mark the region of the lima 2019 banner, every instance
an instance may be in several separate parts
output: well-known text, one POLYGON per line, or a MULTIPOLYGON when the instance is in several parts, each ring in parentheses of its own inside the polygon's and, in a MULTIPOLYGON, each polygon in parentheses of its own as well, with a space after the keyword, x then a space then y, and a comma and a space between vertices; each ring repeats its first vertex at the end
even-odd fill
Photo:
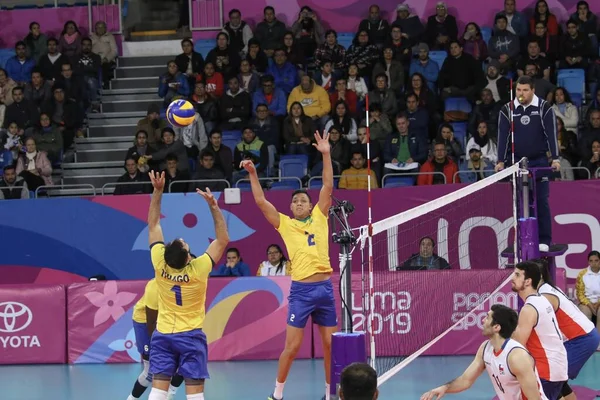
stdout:
MULTIPOLYGON (((154 275, 150 262, 146 221, 151 195, 81 198, 41 199, 2 202, 0 209, 0 284, 39 283, 58 283, 65 284, 84 281, 91 276, 101 274, 110 279, 149 279, 154 275)), ((374 237, 375 270, 389 270, 418 251, 418 240, 424 236, 436 237, 438 253, 446 258, 453 269, 477 269, 498 268, 500 252, 512 242, 511 192, 508 184, 496 184, 428 215, 400 226, 394 240, 396 260, 389 260, 390 237, 384 233, 374 237)), ((567 269, 567 278, 574 278, 579 270, 587 266, 586 256, 589 251, 600 248, 600 208, 596 194, 600 189, 600 180, 591 181, 553 182, 551 186, 551 207, 553 215, 553 238, 555 242, 569 244, 568 252, 556 260, 558 266, 567 269)), ((217 193, 228 227, 232 247, 237 247, 254 275, 259 263, 266 259, 267 246, 274 243, 284 246, 277 232, 264 218, 253 201, 251 193, 243 192, 241 205, 225 205, 217 193)), ((215 236, 213 223, 205 201, 196 194, 168 194, 163 197, 161 226, 167 241, 182 237, 190 244, 193 253, 201 254, 215 236)), ((443 196, 463 186, 459 185, 382 189, 373 192, 373 221, 377 221, 443 196)), ((367 195, 365 191, 338 191, 334 193, 337 198, 348 200, 357 207, 350 218, 351 226, 357 227, 367 223, 367 195)), ((280 211, 289 213, 290 192, 267 192, 267 197, 280 211)), ((330 243, 330 256, 334 269, 337 269, 338 246, 330 243)), ((360 271, 360 257, 357 250, 353 259, 353 268, 360 271)), ((312 199, 318 199, 318 192, 311 191, 312 199)))

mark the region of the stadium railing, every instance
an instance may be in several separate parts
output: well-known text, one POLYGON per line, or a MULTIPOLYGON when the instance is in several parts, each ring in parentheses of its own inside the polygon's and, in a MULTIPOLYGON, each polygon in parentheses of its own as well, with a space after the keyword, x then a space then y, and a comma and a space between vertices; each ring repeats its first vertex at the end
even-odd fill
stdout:
POLYGON ((479 171, 463 170, 456 172, 453 176, 452 183, 457 183, 456 178, 462 174, 477 173, 489 173, 489 172, 493 173, 496 171, 492 169, 486 169, 479 171))
POLYGON ((101 2, 96 0, 87 0, 89 32, 93 32, 95 23, 99 21, 103 21, 106 23, 107 31, 114 34, 122 34, 123 30, 123 4, 125 0, 105 0, 101 2))
POLYGON ((388 179, 392 177, 411 177, 415 178, 415 182, 416 184, 416 179, 421 175, 440 175, 442 176, 444 180, 444 184, 448 183, 447 182, 446 176, 441 172, 436 171, 434 172, 424 172, 402 173, 392 173, 384 175, 382 179, 382 187, 385 188, 385 183, 386 179, 388 179))
POLYGON ((184 183, 189 185, 191 183, 222 183, 226 184, 227 188, 230 188, 231 186, 230 182, 224 179, 202 179, 198 180, 184 180, 174 181, 170 183, 168 189, 168 193, 171 193, 173 184, 180 184, 184 183))
POLYGON ((102 196, 108 195, 112 195, 117 186, 129 186, 127 185, 136 186, 140 185, 138 186, 146 185, 151 187, 151 182, 149 181, 145 181, 147 182, 111 182, 107 183, 102 186, 100 191, 102 196))
POLYGON ((591 179, 592 178, 591 173, 589 169, 585 167, 561 167, 561 171, 562 169, 566 170, 579 171, 584 171, 587 176, 587 179, 591 179))
MULTIPOLYGON (((258 178, 259 182, 264 182, 268 184, 270 182, 281 182, 288 181, 293 182, 298 184, 298 188, 302 188, 302 182, 300 178, 294 177, 266 177, 264 178, 258 178)), ((250 183, 250 179, 244 178, 236 182, 234 187, 237 188, 244 189, 248 188, 250 183)))
POLYGON ((40 198, 40 195, 45 195, 42 197, 51 197, 56 196, 56 197, 79 196, 97 196, 97 190, 95 186, 91 184, 64 184, 62 185, 47 185, 41 186, 36 189, 34 193, 34 198, 40 198))

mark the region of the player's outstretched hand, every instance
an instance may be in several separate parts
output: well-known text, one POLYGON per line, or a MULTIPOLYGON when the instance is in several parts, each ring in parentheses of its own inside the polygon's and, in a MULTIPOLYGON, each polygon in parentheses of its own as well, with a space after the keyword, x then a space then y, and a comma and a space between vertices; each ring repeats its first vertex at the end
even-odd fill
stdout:
POLYGON ((446 393, 447 389, 445 385, 437 388, 433 389, 428 392, 423 394, 420 399, 421 400, 438 400, 442 398, 446 393))
POLYGON ((242 160, 240 164, 240 168, 242 168, 248 172, 249 173, 255 173, 256 171, 255 166, 251 160, 242 160))
POLYGON ((325 133, 322 137, 318 130, 315 133, 315 137, 316 143, 313 143, 313 145, 320 153, 325 154, 330 152, 329 136, 329 132, 325 133))
POLYGON ((164 171, 160 173, 153 170, 149 172, 149 176, 154 189, 158 191, 164 191, 165 183, 165 173, 164 171))
POLYGON ((196 189, 197 193, 205 199, 209 206, 210 207, 218 207, 218 205, 217 201, 212 193, 208 187, 206 187, 206 191, 202 191, 201 189, 196 189))

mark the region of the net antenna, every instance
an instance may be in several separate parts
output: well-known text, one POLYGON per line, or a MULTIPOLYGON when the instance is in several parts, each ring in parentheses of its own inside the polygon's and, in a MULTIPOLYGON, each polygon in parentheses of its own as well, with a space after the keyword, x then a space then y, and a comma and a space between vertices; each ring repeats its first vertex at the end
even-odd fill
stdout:
MULTIPOLYGON (((374 309, 374 280, 373 271, 372 220, 372 202, 371 179, 371 165, 370 146, 371 142, 370 131, 369 104, 369 95, 367 94, 365 98, 366 118, 367 156, 367 161, 368 189, 367 193, 368 199, 368 223, 367 228, 368 258, 368 277, 369 291, 366 299, 369 303, 368 308, 372 311, 368 314, 367 325, 367 331, 369 339, 369 351, 371 355, 374 355, 376 350, 375 345, 375 339, 373 333, 373 314, 372 310, 374 309)), ((374 357, 369 357, 371 367, 375 369, 375 361, 374 357)), ((361 246, 361 253, 362 255, 365 243, 363 239, 361 246)), ((364 237, 364 232, 361 232, 361 237, 364 237)), ((363 305, 364 303, 364 292, 363 294, 363 305)))
MULTIPOLYGON (((514 237, 513 245, 514 255, 513 261, 515 265, 522 260, 522 255, 518 245, 519 241, 518 217, 518 200, 519 194, 518 189, 519 185, 518 181, 519 177, 523 177, 523 184, 527 186, 527 178, 528 172, 521 169, 512 173, 513 211, 513 216, 515 217, 513 221, 514 237)), ((511 165, 515 165, 515 143, 514 136, 515 132, 514 127, 514 100, 515 92, 513 89, 513 80, 511 77, 510 82, 510 104, 509 108, 511 125, 511 165)), ((526 160, 523 160, 522 164, 525 164, 523 168, 526 168, 526 160)), ((528 207, 526 206, 523 212, 528 212, 528 207)), ((522 203, 526 205, 529 203, 522 203)))

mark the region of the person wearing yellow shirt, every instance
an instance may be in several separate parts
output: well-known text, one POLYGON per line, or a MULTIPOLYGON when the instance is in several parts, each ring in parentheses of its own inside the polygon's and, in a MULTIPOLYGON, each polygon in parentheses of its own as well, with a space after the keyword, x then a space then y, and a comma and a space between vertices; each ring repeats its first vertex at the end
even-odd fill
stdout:
MULTIPOLYGON (((368 189, 368 182, 369 172, 365 166, 365 159, 362 153, 359 151, 352 154, 351 163, 351 167, 342 171, 338 187, 341 189, 368 189)), ((378 188, 377 179, 375 173, 371 169, 370 173, 371 181, 371 188, 374 189, 378 188)))
POLYGON ((315 83, 313 79, 308 75, 304 75, 301 79, 300 85, 294 88, 289 95, 287 105, 287 110, 289 110, 294 102, 299 102, 302 106, 305 115, 313 119, 314 122, 322 128, 329 118, 329 114, 331 110, 331 104, 327 91, 315 83))
MULTIPOLYGON (((158 297, 156 281, 153 279, 146 284, 144 294, 134 306, 132 319, 137 349, 142 356, 143 370, 137 379, 130 395, 127 400, 135 400, 140 398, 152 381, 152 377, 149 373, 149 365, 150 339, 156 327, 156 323, 158 314, 158 297)), ((174 399, 177 390, 183 381, 183 377, 177 373, 171 380, 167 400, 174 399)))
POLYGON ((331 281, 332 268, 329 259, 329 241, 328 214, 331 203, 331 195, 333 188, 333 170, 330 152, 329 133, 322 136, 316 131, 314 147, 323 155, 323 185, 320 192, 317 206, 313 207, 312 200, 306 191, 298 190, 293 193, 290 208, 293 218, 281 213, 266 199, 258 178, 255 167, 251 161, 242 161, 241 166, 248 171, 253 195, 257 205, 268 221, 280 234, 286 246, 292 266, 291 274, 292 284, 290 290, 285 347, 279 359, 277 377, 274 391, 267 400, 281 400, 283 396, 283 388, 295 357, 300 348, 308 318, 312 316, 312 322, 318 326, 323 345, 326 392, 324 399, 329 400, 331 337, 337 328, 337 319, 333 285, 331 281))
POLYGON ((208 277, 214 265, 214 260, 220 260, 229 241, 226 223, 216 200, 207 187, 206 193, 197 188, 197 193, 206 200, 214 222, 215 239, 200 257, 191 256, 189 245, 180 238, 165 244, 160 224, 161 212, 161 200, 165 184, 165 173, 157 173, 153 171, 149 174, 154 189, 149 210, 148 225, 151 259, 155 272, 159 310, 156 327, 151 339, 149 372, 153 375, 152 388, 148 400, 167 400, 170 379, 178 372, 185 379, 187 400, 204 400, 204 381, 209 378, 207 365, 208 359, 208 348, 206 336, 202 330, 205 317, 205 306, 208 277))

